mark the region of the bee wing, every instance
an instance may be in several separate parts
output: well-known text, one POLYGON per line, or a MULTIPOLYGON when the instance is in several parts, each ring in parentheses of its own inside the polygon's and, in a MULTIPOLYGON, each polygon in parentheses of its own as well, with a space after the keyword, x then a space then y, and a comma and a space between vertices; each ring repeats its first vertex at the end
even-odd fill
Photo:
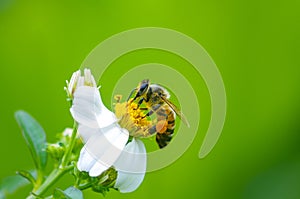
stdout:
POLYGON ((187 127, 190 127, 190 125, 188 121, 182 112, 170 101, 166 98, 165 97, 161 97, 164 101, 164 102, 168 104, 168 105, 176 114, 183 122, 186 126, 187 124, 187 127))

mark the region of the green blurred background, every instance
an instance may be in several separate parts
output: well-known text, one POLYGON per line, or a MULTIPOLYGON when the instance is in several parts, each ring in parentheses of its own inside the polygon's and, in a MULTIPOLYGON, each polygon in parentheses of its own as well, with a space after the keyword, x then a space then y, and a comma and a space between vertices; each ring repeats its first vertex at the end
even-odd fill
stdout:
MULTIPOLYGON (((89 0, 77 3, 73 1, 36 1, 0 0, 0 50, 1 84, 0 113, 1 141, 0 147, 1 159, 0 178, 13 174, 16 170, 33 168, 33 164, 28 150, 13 116, 16 110, 23 109, 31 113, 44 126, 49 141, 55 141, 55 134, 72 125, 72 119, 69 113, 63 87, 73 71, 77 70, 88 53, 99 43, 113 34, 133 28, 151 26, 170 28, 181 32, 195 39, 205 48, 215 61, 223 77, 227 93, 228 107, 226 122, 220 139, 212 152, 204 159, 198 159, 198 152, 209 123, 210 111, 209 97, 204 84, 200 78, 192 78, 191 83, 200 91, 198 94, 201 106, 201 127, 195 140, 185 154, 173 164, 161 170, 147 174, 143 183, 136 192, 129 194, 121 194, 115 191, 110 192, 106 198, 206 198, 211 199, 228 198, 235 199, 282 198, 287 199, 300 198, 300 125, 298 120, 300 115, 299 94, 300 62, 299 58, 300 38, 300 2, 295 0, 279 1, 240 1, 236 0, 224 1, 157 1, 113 1, 89 0)), ((129 68, 141 63, 156 62, 179 67, 181 62, 176 56, 153 50, 146 50, 142 52, 131 53, 117 60, 104 78, 111 79, 111 87, 121 73, 125 66, 129 68)), ((24 198, 30 188, 25 188, 10 198, 24 198)), ((86 198, 100 198, 103 196, 85 191, 86 198)), ((109 87, 102 92, 109 94, 109 87)), ((110 102, 110 98, 105 98, 104 102, 110 102)))

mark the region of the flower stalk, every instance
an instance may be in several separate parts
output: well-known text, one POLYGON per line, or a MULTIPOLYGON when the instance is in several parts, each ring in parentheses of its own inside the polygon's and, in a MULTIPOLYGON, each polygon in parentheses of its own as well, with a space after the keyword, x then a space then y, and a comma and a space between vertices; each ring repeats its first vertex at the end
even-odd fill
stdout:
POLYGON ((65 154, 62 159, 62 164, 61 162, 60 168, 64 169, 67 165, 68 165, 71 154, 75 144, 77 135, 78 124, 75 120, 74 122, 73 129, 70 142, 69 147, 68 145, 67 150, 65 154))
POLYGON ((43 183, 35 184, 37 185, 34 189, 32 193, 26 198, 29 199, 36 199, 37 197, 42 195, 46 193, 49 188, 54 184, 65 174, 69 171, 70 171, 75 168, 74 167, 71 163, 71 165, 69 165, 70 161, 70 157, 76 141, 78 124, 74 121, 73 129, 70 142, 64 155, 61 162, 60 166, 52 171, 45 181, 43 183))
POLYGON ((50 174, 46 180, 35 192, 30 194, 26 199, 36 199, 38 195, 39 196, 42 195, 54 184, 65 174, 69 171, 71 171, 74 167, 75 166, 71 165, 67 167, 66 166, 63 170, 62 168, 54 169, 50 174))

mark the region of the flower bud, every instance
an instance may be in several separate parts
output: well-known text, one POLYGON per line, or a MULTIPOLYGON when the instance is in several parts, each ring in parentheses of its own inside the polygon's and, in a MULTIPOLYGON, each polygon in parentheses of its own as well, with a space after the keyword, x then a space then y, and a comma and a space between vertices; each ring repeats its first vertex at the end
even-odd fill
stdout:
POLYGON ((91 73, 90 69, 84 69, 84 74, 82 77, 81 72, 80 70, 79 70, 73 73, 71 78, 70 81, 71 82, 66 81, 67 85, 64 89, 66 90, 68 98, 71 99, 73 99, 73 96, 75 91, 78 87, 83 86, 97 87, 97 85, 93 75, 91 73))
POLYGON ((51 157, 55 160, 60 160, 63 156, 65 151, 65 147, 63 146, 59 143, 54 143, 56 144, 48 144, 47 149, 47 151, 51 157))
POLYGON ((111 167, 105 171, 99 176, 93 179, 98 181, 94 183, 92 187, 92 190, 96 192, 101 193, 104 195, 105 195, 108 190, 109 192, 109 188, 114 188, 114 185, 116 181, 117 177, 117 172, 114 167, 111 167))

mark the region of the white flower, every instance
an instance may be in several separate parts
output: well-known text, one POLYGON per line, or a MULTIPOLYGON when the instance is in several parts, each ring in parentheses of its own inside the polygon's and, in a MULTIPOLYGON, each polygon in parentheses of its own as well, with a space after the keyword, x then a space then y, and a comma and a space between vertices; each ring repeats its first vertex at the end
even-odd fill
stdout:
MULTIPOLYGON (((118 120, 114 113, 113 113, 106 108, 101 99, 100 93, 95 85, 85 86, 81 84, 81 85, 77 87, 74 93, 73 104, 70 110, 73 117, 79 124, 78 131, 85 144, 81 151, 77 166, 79 170, 89 172, 89 176, 98 176, 110 167, 114 166, 118 172, 118 176, 115 185, 121 192, 133 192, 142 183, 146 169, 146 151, 143 142, 134 138, 131 142, 126 145, 129 137, 129 133, 127 129, 123 128, 118 124, 118 120)), ((83 81, 94 79, 92 75, 84 77, 83 81)))

